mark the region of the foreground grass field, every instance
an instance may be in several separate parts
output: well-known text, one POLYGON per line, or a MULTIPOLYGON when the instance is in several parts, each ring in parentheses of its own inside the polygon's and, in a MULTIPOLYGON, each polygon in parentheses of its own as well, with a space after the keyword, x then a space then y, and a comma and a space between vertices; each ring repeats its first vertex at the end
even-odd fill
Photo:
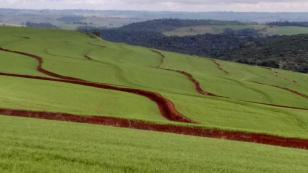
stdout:
MULTIPOLYGON (((73 123, 6 117, 15 116, 42 118, 44 114, 59 117, 46 119, 63 120, 62 113, 75 114, 82 117, 92 118, 92 124, 99 120, 114 126, 178 133, 175 129, 182 127, 186 129, 193 128, 194 132, 201 129, 208 133, 214 129, 218 130, 219 138, 232 139, 232 132, 237 131, 242 140, 246 133, 250 142, 259 142, 251 136, 256 133, 260 136, 267 133, 271 140, 266 139, 264 144, 281 145, 273 143, 273 139, 282 140, 283 146, 302 148, 289 143, 293 140, 308 140, 308 76, 304 74, 244 65, 234 63, 155 50, 108 42, 95 37, 69 31, 0 27, 0 108, 2 115, 0 115, 0 172, 156 172, 213 172, 222 173, 255 172, 282 173, 295 172, 304 173, 308 171, 308 155, 307 150, 284 148, 273 146, 162 133, 73 123), (148 123, 148 128, 141 128, 137 125, 132 125, 135 121, 148 123), (117 118, 129 123, 123 126, 118 125, 119 121, 111 122, 110 118, 117 118), (164 130, 157 129, 155 125, 166 125, 164 130), (224 136, 224 132, 230 132, 231 136, 224 136), (40 116, 34 112, 40 112, 40 116)), ((185 135, 199 135, 188 130, 185 135)), ((307 149, 308 145, 302 144, 303 148, 307 149)), ((76 120, 73 122, 85 122, 76 120)))
POLYGON ((63 123, 40 120, 35 120, 19 118, 0 117, 0 171, 4 173, 27 173, 38 172, 47 173, 56 172, 60 173, 103 172, 138 172, 142 173, 149 172, 188 172, 247 173, 245 172, 257 173, 261 172, 266 173, 289 173, 293 172, 300 173, 304 173, 308 171, 308 152, 300 150, 245 143, 211 139, 142 131, 89 125, 70 123, 63 123))

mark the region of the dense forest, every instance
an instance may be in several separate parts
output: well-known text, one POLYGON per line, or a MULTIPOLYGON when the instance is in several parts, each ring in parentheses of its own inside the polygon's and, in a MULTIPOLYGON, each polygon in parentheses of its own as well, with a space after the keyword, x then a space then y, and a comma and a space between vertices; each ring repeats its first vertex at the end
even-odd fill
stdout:
POLYGON ((52 29, 58 28, 56 26, 49 23, 40 23, 26 22, 25 25, 26 27, 37 28, 52 29))
POLYGON ((219 21, 208 21, 164 20, 155 20, 151 22, 133 24, 115 29, 84 28, 80 28, 81 31, 95 33, 107 40, 118 42, 124 42, 130 44, 138 45, 165 50, 178 52, 188 54, 218 58, 243 63, 270 67, 308 73, 308 35, 280 36, 265 36, 261 34, 256 30, 252 29, 235 30, 227 29, 222 34, 209 34, 190 36, 179 37, 175 36, 166 36, 160 32, 170 29, 174 29, 175 26, 189 26, 207 23, 208 25, 213 24, 222 24, 225 22, 219 21))
POLYGON ((227 21, 207 20, 191 20, 171 19, 155 19, 157 20, 152 20, 143 22, 135 23, 131 24, 121 27, 121 31, 132 31, 153 32, 157 32, 161 33, 162 32, 169 31, 182 27, 196 26, 213 25, 242 25, 240 24, 244 25, 243 23, 235 21, 227 21))
POLYGON ((272 22, 268 23, 268 25, 275 26, 297 26, 304 27, 308 27, 308 22, 297 22, 283 21, 279 21, 277 22, 272 22))

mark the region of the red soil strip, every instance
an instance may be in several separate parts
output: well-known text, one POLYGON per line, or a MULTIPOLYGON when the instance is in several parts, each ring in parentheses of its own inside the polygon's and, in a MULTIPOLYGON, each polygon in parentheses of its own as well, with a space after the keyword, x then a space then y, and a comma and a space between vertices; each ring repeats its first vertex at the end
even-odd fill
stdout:
MULTIPOLYGON (((308 140, 300 139, 279 137, 270 135, 250 133, 240 132, 236 132, 214 129, 208 129, 193 127, 178 126, 169 124, 167 125, 158 124, 147 122, 117 118, 92 116, 83 116, 64 113, 41 112, 9 109, 0 109, 0 114, 4 115, 22 117, 43 119, 52 120, 76 122, 83 123, 105 125, 118 127, 138 129, 155 131, 173 133, 187 135, 216 138, 240 141, 251 142, 286 147, 308 149, 308 140)), ((0 48, 0 50, 8 52, 15 53, 31 57, 35 59, 39 62, 38 71, 43 73, 60 79, 51 78, 36 76, 0 73, 0 75, 25 78, 67 83, 104 89, 107 89, 132 93, 139 95, 144 96, 157 103, 162 114, 166 118, 172 121, 191 123, 192 121, 186 118, 178 112, 176 110, 172 102, 166 99, 159 94, 153 92, 136 89, 127 88, 114 86, 106 84, 102 84, 85 81, 78 79, 59 75, 48 71, 42 68, 43 59, 41 57, 27 53, 0 48)))
POLYGON ((44 74, 49 76, 63 79, 68 80, 82 80, 80 79, 79 79, 71 77, 60 75, 49 71, 43 68, 43 58, 40 57, 35 55, 19 51, 15 51, 3 48, 0 47, 0 50, 3 51, 11 53, 19 54, 22 55, 33 58, 34 59, 39 63, 36 70, 44 74))
POLYGON ((36 79, 54 81, 62 82, 87 86, 104 89, 114 90, 139 95, 147 98, 156 103, 159 108, 160 111, 162 116, 169 120, 174 121, 188 123, 195 123, 177 111, 173 103, 158 93, 137 89, 127 88, 114 86, 107 84, 103 84, 95 83, 76 78, 60 75, 49 71, 43 68, 43 58, 39 56, 23 52, 10 50, 8 49, 0 48, 0 50, 12 53, 14 53, 27 56, 32 58, 38 61, 39 65, 38 64, 37 70, 42 73, 53 77, 60 78, 58 79, 48 78, 44 78, 36 76, 32 76, 22 75, 11 74, 1 73, 3 75, 36 79))
MULTIPOLYGON (((230 99, 232 99, 233 98, 222 96, 220 96, 216 94, 208 92, 203 90, 200 83, 189 73, 184 71, 169 69, 163 68, 161 67, 163 62, 164 62, 165 56, 164 54, 159 51, 152 49, 151 50, 155 53, 156 53, 161 56, 161 62, 159 66, 157 67, 160 69, 171 71, 183 74, 184 75, 195 85, 195 88, 198 93, 202 95, 218 97, 230 99)), ((238 101, 257 104, 269 106, 281 108, 293 109, 300 110, 308 110, 308 108, 302 108, 289 106, 272 104, 259 102, 250 101, 240 100, 236 100, 238 101)), ((212 61, 216 64, 219 69, 223 71, 227 74, 229 74, 229 72, 225 71, 217 61, 213 59, 212 61)), ((303 94, 296 91, 285 88, 280 88, 287 90, 305 97, 308 98, 308 96, 306 96, 303 94)))
POLYGON ((226 74, 229 74, 229 72, 224 69, 221 65, 222 64, 218 63, 215 59, 212 59, 212 62, 216 65, 218 69, 226 74))
POLYGON ((173 103, 169 100, 160 95, 160 94, 149 91, 145 91, 143 90, 114 86, 106 84, 95 83, 86 81, 73 80, 59 79, 45 77, 26 75, 11 74, 7 73, 1 73, 0 71, 0 75, 5 76, 18 77, 30 79, 36 79, 41 80, 58 82, 74 84, 91 87, 103 89, 106 89, 118 91, 125 92, 142 96, 147 98, 156 103, 160 111, 162 116, 169 120, 179 122, 190 123, 194 123, 193 121, 185 117, 180 113, 177 111, 173 103))
POLYGON ((9 109, 0 109, 0 114, 8 116, 41 119, 74 122, 110 126, 126 128, 145 130, 171 133, 194 136, 215 138, 232 140, 236 141, 240 141, 263 144, 286 147, 304 149, 308 150, 308 140, 306 139, 289 138, 270 135, 244 132, 228 131, 216 129, 209 129, 194 127, 174 125, 172 124, 157 124, 149 122, 143 121, 133 120, 118 118, 109 117, 89 116, 85 116, 63 113, 43 112, 23 110, 9 109))
POLYGON ((189 73, 184 71, 176 71, 184 75, 195 85, 195 90, 196 88, 197 92, 203 95, 211 96, 222 97, 217 95, 203 90, 200 83, 192 76, 193 75, 189 73))
POLYGON ((166 69, 160 68, 164 70, 176 72, 181 74, 185 76, 186 78, 187 76, 187 79, 193 83, 195 87, 195 89, 199 94, 208 96, 223 97, 218 95, 217 95, 210 92, 204 91, 201 86, 201 84, 192 76, 193 75, 189 73, 184 71, 170 69, 166 69))
POLYGON ((162 68, 163 62, 164 64, 165 55, 159 51, 155 50, 156 49, 151 49, 151 51, 157 54, 161 57, 161 60, 159 66, 157 68, 164 70, 170 71, 182 74, 183 75, 190 81, 194 84, 195 88, 195 89, 199 94, 209 96, 211 96, 222 97, 217 95, 203 90, 200 83, 193 77, 193 75, 185 71, 175 70, 166 68, 162 68))

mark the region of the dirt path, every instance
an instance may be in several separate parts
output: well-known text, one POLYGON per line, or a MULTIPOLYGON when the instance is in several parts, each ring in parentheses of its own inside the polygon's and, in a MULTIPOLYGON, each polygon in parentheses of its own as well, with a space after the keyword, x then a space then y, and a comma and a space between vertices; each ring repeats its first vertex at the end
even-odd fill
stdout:
POLYGON ((4 51, 6 52, 13 53, 26 56, 31 58, 35 60, 39 63, 36 69, 38 71, 44 74, 52 77, 59 78, 67 80, 81 80, 81 79, 65 76, 54 73, 47 70, 42 67, 43 62, 43 58, 39 57, 39 56, 27 53, 24 52, 11 50, 3 48, 0 47, 0 51, 4 51))
POLYGON ((216 61, 218 60, 212 59, 210 60, 216 65, 218 69, 227 75, 230 73, 224 69, 221 64, 216 61))
MULTIPOLYGON (((200 84, 198 80, 194 78, 192 74, 189 73, 184 71, 162 68, 162 64, 164 63, 165 55, 159 51, 155 50, 152 49, 153 52, 158 54, 161 58, 161 62, 159 66, 157 68, 164 70, 172 71, 178 73, 179 73, 185 76, 194 84, 195 88, 195 89, 199 94, 209 96, 224 98, 229 99, 236 101, 249 103, 262 105, 274 107, 278 108, 282 108, 298 110, 308 110, 308 108, 303 108, 290 106, 284 105, 279 105, 275 104, 258 102, 243 100, 235 99, 230 97, 222 96, 210 92, 204 91, 200 84)), ((214 63, 217 64, 218 68, 225 72, 227 74, 229 74, 229 72, 225 71, 217 61, 213 60, 214 63)), ((302 96, 304 96, 304 95, 300 93, 290 89, 282 88, 289 91, 292 91, 293 95, 294 93, 299 94, 302 96)), ((280 89, 282 89, 281 87, 280 89)))
POLYGON ((171 124, 157 124, 149 122, 143 121, 125 119, 109 117, 88 116, 84 116, 64 113, 44 112, 30 111, 26 110, 6 109, 0 108, 0 114, 3 115, 17 117, 31 118, 62 121, 74 122, 91 124, 112 126, 117 127, 136 129, 153 131, 171 133, 194 136, 215 138, 232 140, 263 144, 286 147, 293 148, 297 148, 304 149, 308 150, 308 140, 304 139, 288 138, 275 136, 271 135, 252 133, 241 132, 220 130, 216 129, 208 129, 195 127, 183 126, 171 124))
POLYGON ((12 74, 4 73, 0 73, 2 75, 18 77, 33 79, 37 79, 44 80, 61 82, 74 84, 92 87, 103 89, 106 89, 118 91, 125 92, 145 97, 157 104, 162 116, 169 120, 178 122, 193 123, 195 123, 193 121, 187 118, 183 115, 177 111, 173 103, 158 93, 153 92, 139 89, 135 89, 115 86, 108 84, 103 84, 91 82, 76 78, 60 75, 53 72, 51 72, 43 68, 43 58, 39 56, 19 51, 10 50, 8 49, 0 48, 0 50, 7 52, 14 53, 22 55, 33 58, 39 62, 39 65, 37 66, 37 70, 42 73, 52 77, 58 78, 58 79, 42 77, 37 76, 23 75, 12 74))
POLYGON ((194 84, 195 89, 199 94, 207 96, 223 97, 224 96, 220 96, 210 92, 203 90, 203 87, 202 89, 201 85, 198 80, 195 79, 192 74, 188 73, 189 72, 184 71, 169 69, 161 68, 161 69, 174 72, 184 75, 192 84, 194 84))
POLYGON ((203 90, 199 81, 194 78, 193 75, 185 71, 171 69, 167 68, 163 68, 162 66, 166 58, 164 54, 157 50, 153 49, 151 49, 151 51, 157 54, 161 57, 160 64, 156 67, 159 69, 170 71, 183 75, 194 85, 195 89, 198 93, 202 95, 210 96, 223 97, 218 95, 217 95, 213 93, 203 90))

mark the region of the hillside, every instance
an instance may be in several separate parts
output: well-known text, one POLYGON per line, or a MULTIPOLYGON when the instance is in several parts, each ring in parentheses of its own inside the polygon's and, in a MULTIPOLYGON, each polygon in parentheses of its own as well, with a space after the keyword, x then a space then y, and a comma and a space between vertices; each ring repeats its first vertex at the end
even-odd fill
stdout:
POLYGON ((0 148, 1 162, 6 166, 0 166, 1 172, 38 172, 43 166, 50 172, 94 172, 105 170, 112 172, 168 172, 172 169, 176 172, 199 172, 203 171, 218 172, 226 171, 231 172, 307 172, 308 142, 308 76, 304 74, 275 69, 252 66, 202 57, 192 56, 102 40, 94 36, 71 31, 34 29, 26 28, 0 27, 0 34, 0 116, 1 143, 0 148))
POLYGON ((259 40, 253 44, 245 45, 226 56, 225 60, 226 59, 230 59, 235 61, 249 64, 265 66, 284 69, 306 73, 308 73, 308 35, 296 35, 294 36, 287 36, 264 38, 259 40))
POLYGON ((308 27, 306 22, 272 22, 265 24, 261 23, 249 22, 227 21, 217 20, 196 20, 174 19, 155 19, 157 20, 152 20, 134 23, 130 24, 120 27, 116 30, 124 31, 141 32, 152 32, 161 33, 167 36, 191 36, 207 34, 222 34, 230 30, 236 31, 247 30, 254 30, 261 35, 267 36, 280 35, 287 35, 308 34, 308 27))
POLYGON ((305 22, 280 22, 265 24, 242 23, 237 22, 202 20, 161 19, 137 23, 132 24, 115 29, 85 28, 80 28, 81 31, 99 34, 104 39, 117 42, 122 42, 130 44, 144 46, 157 49, 171 51, 193 55, 204 56, 226 60, 254 65, 258 65, 267 67, 276 68, 300 72, 307 73, 308 66, 307 47, 306 49, 308 34, 308 27, 305 26, 305 22))

